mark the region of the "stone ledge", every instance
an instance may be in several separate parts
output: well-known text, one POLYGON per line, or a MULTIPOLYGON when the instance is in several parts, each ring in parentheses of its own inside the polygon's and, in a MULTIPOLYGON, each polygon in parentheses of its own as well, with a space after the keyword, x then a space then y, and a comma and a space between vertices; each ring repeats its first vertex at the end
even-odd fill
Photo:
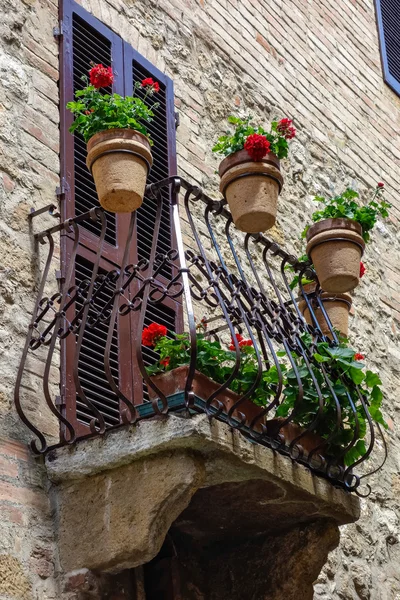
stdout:
MULTIPOLYGON (((181 451, 197 454, 205 469, 205 478, 200 487, 207 488, 228 483, 264 480, 284 491, 283 496, 287 502, 294 497, 315 507, 315 515, 332 519, 339 525, 355 521, 359 518, 360 506, 358 498, 333 485, 329 482, 312 474, 308 469, 269 449, 249 441, 225 424, 216 420, 210 423, 206 415, 198 415, 189 419, 170 414, 167 419, 143 421, 137 425, 109 432, 105 436, 82 441, 72 447, 57 448, 46 456, 46 466, 49 479, 55 484, 66 484, 128 465, 166 452, 181 451)), ((265 498, 265 505, 270 502, 265 498)))

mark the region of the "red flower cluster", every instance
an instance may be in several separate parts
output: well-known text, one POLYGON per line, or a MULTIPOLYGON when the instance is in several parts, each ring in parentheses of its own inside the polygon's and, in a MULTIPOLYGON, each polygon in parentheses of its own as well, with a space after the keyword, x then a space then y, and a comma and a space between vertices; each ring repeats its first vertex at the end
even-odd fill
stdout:
POLYGON ((160 364, 165 367, 168 367, 170 362, 170 358, 169 357, 165 357, 167 358, 160 360, 160 364))
POLYGON ((356 353, 354 356, 354 360, 359 361, 364 360, 365 358, 365 356, 360 353, 356 353))
POLYGON ((110 86, 114 80, 114 76, 111 67, 105 67, 101 64, 97 64, 89 71, 90 83, 97 89, 110 86))
POLYGON ((248 136, 244 145, 244 148, 255 162, 261 161, 264 156, 269 152, 270 148, 270 143, 264 136, 260 134, 255 133, 248 136))
POLYGON ((287 118, 282 118, 278 123, 277 128, 277 132, 288 140, 292 139, 295 137, 296 133, 296 129, 292 126, 293 121, 292 120, 287 118))
POLYGON ((380 188, 384 188, 384 185, 386 185, 382 182, 378 182, 377 187, 380 188))
POLYGON ((152 92, 156 92, 155 93, 159 92, 160 88, 159 83, 154 81, 152 78, 144 78, 141 83, 141 87, 148 87, 148 86, 152 88, 152 92))
POLYGON ((148 326, 150 327, 145 328, 142 333, 142 345, 150 347, 154 346, 158 339, 167 335, 167 329, 165 326, 154 323, 148 326))
POLYGON ((361 260, 360 265, 360 270, 359 277, 362 278, 366 271, 366 269, 364 264, 361 260))
MULTIPOLYGON (((249 346, 253 346, 253 342, 250 340, 245 340, 241 334, 235 334, 236 339, 239 345, 239 347, 249 346)), ((229 350, 234 351, 235 347, 233 337, 231 340, 231 345, 229 346, 229 350)))

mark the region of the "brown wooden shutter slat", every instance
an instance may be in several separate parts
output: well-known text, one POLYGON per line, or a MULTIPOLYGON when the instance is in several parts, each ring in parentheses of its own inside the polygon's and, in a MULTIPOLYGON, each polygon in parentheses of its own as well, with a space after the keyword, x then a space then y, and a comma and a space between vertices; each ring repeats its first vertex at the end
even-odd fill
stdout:
MULTIPOLYGON (((74 92, 86 86, 81 76, 87 76, 92 63, 102 63, 107 66, 112 64, 112 42, 103 37, 92 27, 77 15, 73 13, 73 60, 74 92)), ((83 161, 86 157, 86 144, 80 136, 75 135, 75 210, 77 215, 84 213, 88 210, 88 203, 92 206, 99 206, 95 185, 91 175, 83 161), (82 198, 81 186, 85 186, 85 193, 82 198)), ((105 239, 109 244, 115 246, 117 242, 116 233, 116 216, 112 213, 107 213, 108 224, 105 239)), ((100 223, 87 221, 82 225, 95 235, 99 236, 101 228, 100 223)), ((107 89, 108 94, 113 90, 107 89)))
MULTIPOLYGON (((152 150, 154 164, 148 178, 148 183, 153 183, 169 176, 168 153, 169 153, 168 144, 167 119, 165 104, 166 98, 166 85, 160 80, 160 91, 153 96, 154 101, 160 102, 159 107, 154 111, 155 115, 153 120, 148 126, 148 131, 154 142, 152 150)), ((151 240, 155 224, 156 204, 153 199, 146 198, 138 213, 137 235, 138 257, 148 259, 150 255, 152 244, 147 243, 151 240)), ((172 239, 168 191, 163 191, 163 206, 160 230, 164 243, 161 242, 161 235, 158 242, 157 251, 164 252, 171 247, 172 239)), ((146 78, 150 77, 159 80, 153 70, 147 70, 136 60, 132 60, 132 74, 133 82, 140 81, 146 78)), ((166 278, 171 278, 171 269, 166 266, 161 272, 166 278)), ((139 88, 135 93, 140 97, 144 98, 144 92, 139 88)))
MULTIPOLYGON (((104 371, 104 353, 107 337, 107 325, 99 324, 92 330, 86 326, 83 338, 82 351, 78 365, 79 376, 84 390, 87 397, 99 410, 103 415, 107 425, 114 425, 119 423, 119 399, 111 390, 104 371), (91 360, 87 358, 94 352, 103 359, 102 364, 102 373, 97 369, 93 371, 91 360)), ((75 284, 78 285, 85 281, 90 282, 93 265, 89 261, 78 255, 75 264, 75 284)), ((119 353, 117 328, 115 327, 111 349, 111 364, 113 368, 113 374, 118 383, 119 378, 118 369, 118 361, 119 353)), ((77 397, 77 417, 80 422, 89 425, 92 415, 85 405, 77 397)), ((113 297, 113 289, 108 285, 96 299, 96 307, 101 308, 113 297)), ((83 299, 76 303, 78 310, 82 305, 83 299)), ((106 275, 106 271, 100 270, 99 275, 106 275)))

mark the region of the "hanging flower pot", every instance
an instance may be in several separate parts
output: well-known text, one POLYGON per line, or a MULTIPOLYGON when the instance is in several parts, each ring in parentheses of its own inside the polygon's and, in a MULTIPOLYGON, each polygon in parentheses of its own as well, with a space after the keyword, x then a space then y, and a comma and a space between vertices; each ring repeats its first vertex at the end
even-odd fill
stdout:
POLYGON ((136 82, 134 90, 141 90, 141 97, 128 96, 124 98, 117 94, 105 93, 110 91, 114 78, 112 68, 97 64, 89 71, 90 83, 85 77, 87 86, 75 93, 76 101, 67 103, 67 107, 75 116, 75 120, 70 128, 70 132, 76 132, 82 135, 87 144, 87 167, 93 176, 100 203, 105 210, 117 213, 129 213, 139 208, 143 200, 148 173, 152 165, 151 142, 147 134, 146 125, 154 117, 153 110, 159 106, 156 102, 150 108, 146 103, 146 99, 159 91, 159 84, 149 77, 140 82, 136 82))
POLYGON ((89 139, 87 146, 88 153, 86 163, 93 176, 101 206, 107 211, 121 213, 131 212, 138 209, 142 205, 148 172, 152 164, 152 155, 150 149, 150 144, 147 137, 137 131, 129 129, 110 129, 96 134, 89 139))
POLYGON ((220 163, 219 169, 220 181, 220 190, 228 204, 235 224, 239 230, 249 233, 256 233, 268 230, 275 224, 277 211, 278 197, 283 185, 283 178, 280 171, 280 159, 285 158, 288 152, 288 140, 295 138, 296 131, 290 119, 284 119, 272 122, 269 132, 260 127, 255 127, 250 123, 251 117, 241 119, 230 115, 228 122, 234 125, 235 131, 230 135, 221 136, 212 150, 227 157, 220 163))
MULTIPOLYGON (((156 375, 151 378, 154 383, 166 397, 176 394, 184 392, 189 371, 189 366, 182 366, 166 372, 156 375)), ((195 371, 192 387, 195 396, 205 401, 222 386, 217 383, 198 371, 195 371)), ((245 415, 246 419, 246 424, 250 425, 253 420, 261 414, 263 409, 253 403, 250 399, 243 401, 233 413, 233 417, 239 419, 240 417, 239 412, 245 415)), ((218 394, 217 399, 222 402, 225 408, 224 412, 226 415, 236 402, 240 399, 239 395, 229 389, 226 389, 218 394)), ((152 401, 159 396, 149 385, 148 390, 149 397, 152 401)), ((261 417, 255 428, 260 429, 260 424, 265 421, 261 417)), ((213 402, 212 406, 217 407, 217 402, 213 402)))
POLYGON ((370 236, 370 232, 374 227, 379 217, 388 218, 388 210, 391 205, 384 200, 384 182, 378 182, 371 199, 365 206, 358 203, 359 193, 349 187, 341 194, 328 199, 318 195, 313 199, 323 207, 315 211, 312 216, 314 224, 305 228, 301 237, 306 237, 307 241, 306 251, 314 266, 321 288, 325 291, 331 293, 344 293, 356 288, 363 273, 360 269, 360 260, 370 236))
POLYGON ((354 220, 335 218, 333 219, 325 219, 314 224, 307 230, 307 253, 313 263, 321 287, 324 291, 332 293, 344 293, 353 289, 359 284, 360 270, 360 261, 365 247, 365 243, 362 236, 362 226, 354 220))
MULTIPOLYGON (((326 312, 334 329, 338 330, 343 337, 348 337, 348 328, 349 314, 352 304, 352 297, 348 294, 337 294, 333 295, 329 293, 323 292, 320 297, 323 303, 326 312)), ((322 311, 318 304, 310 298, 312 304, 315 317, 323 334, 329 337, 333 337, 322 311)), ((306 302, 304 299, 299 302, 299 309, 306 321, 310 325, 314 325, 306 302)))
POLYGON ((277 211, 278 197, 283 185, 283 179, 281 174, 279 161, 276 155, 269 153, 260 160, 255 162, 251 157, 247 150, 243 149, 229 156, 222 161, 219 167, 220 183, 220 191, 227 200, 235 224, 238 229, 245 232, 252 233, 269 230, 275 223, 277 211))

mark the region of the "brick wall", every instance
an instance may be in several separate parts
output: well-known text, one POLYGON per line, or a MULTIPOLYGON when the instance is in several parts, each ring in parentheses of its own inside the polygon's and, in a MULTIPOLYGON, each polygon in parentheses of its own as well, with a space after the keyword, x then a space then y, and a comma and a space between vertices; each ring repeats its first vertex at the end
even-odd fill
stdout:
MULTIPOLYGON (((400 574, 399 477, 400 444, 397 431, 399 409, 400 359, 399 340, 400 316, 398 219, 400 212, 399 182, 400 178, 400 99, 383 83, 372 0, 85 0, 81 4, 112 28, 175 81, 177 107, 182 118, 178 133, 179 173, 203 185, 209 194, 219 193, 215 170, 219 161, 209 151, 218 134, 225 129, 225 118, 232 110, 253 115, 267 121, 276 116, 293 117, 299 133, 284 167, 285 187, 280 199, 278 223, 271 235, 297 254, 303 250, 298 237, 306 216, 313 211, 313 194, 339 192, 349 183, 365 193, 382 179, 393 206, 391 221, 379 225, 365 256, 367 272, 355 294, 355 315, 351 322, 352 342, 382 375, 386 394, 385 413, 394 422, 388 435, 389 459, 385 468, 372 482, 374 492, 363 505, 363 517, 357 525, 343 528, 341 549, 334 554, 315 587, 318 600, 358 599, 395 600, 400 598, 400 574)), ((25 441, 29 439, 12 408, 12 388, 32 304, 29 295, 35 284, 36 270, 32 260, 32 243, 26 216, 30 206, 40 207, 55 200, 54 191, 58 181, 58 47, 51 30, 57 23, 57 4, 49 0, 0 0, 3 18, 0 28, 0 355, 2 370, 0 385, 0 436, 25 441)), ((0 444, 1 485, 0 490, 1 538, 6 541, 0 552, 0 598, 58 598, 52 573, 53 566, 51 532, 40 466, 29 459, 20 445, 0 444), (13 589, 6 581, 16 581, 13 589)), ((32 375, 26 385, 26 402, 32 407, 41 383, 37 375, 44 365, 32 364, 32 375)), ((48 417, 41 411, 42 422, 48 417)))

